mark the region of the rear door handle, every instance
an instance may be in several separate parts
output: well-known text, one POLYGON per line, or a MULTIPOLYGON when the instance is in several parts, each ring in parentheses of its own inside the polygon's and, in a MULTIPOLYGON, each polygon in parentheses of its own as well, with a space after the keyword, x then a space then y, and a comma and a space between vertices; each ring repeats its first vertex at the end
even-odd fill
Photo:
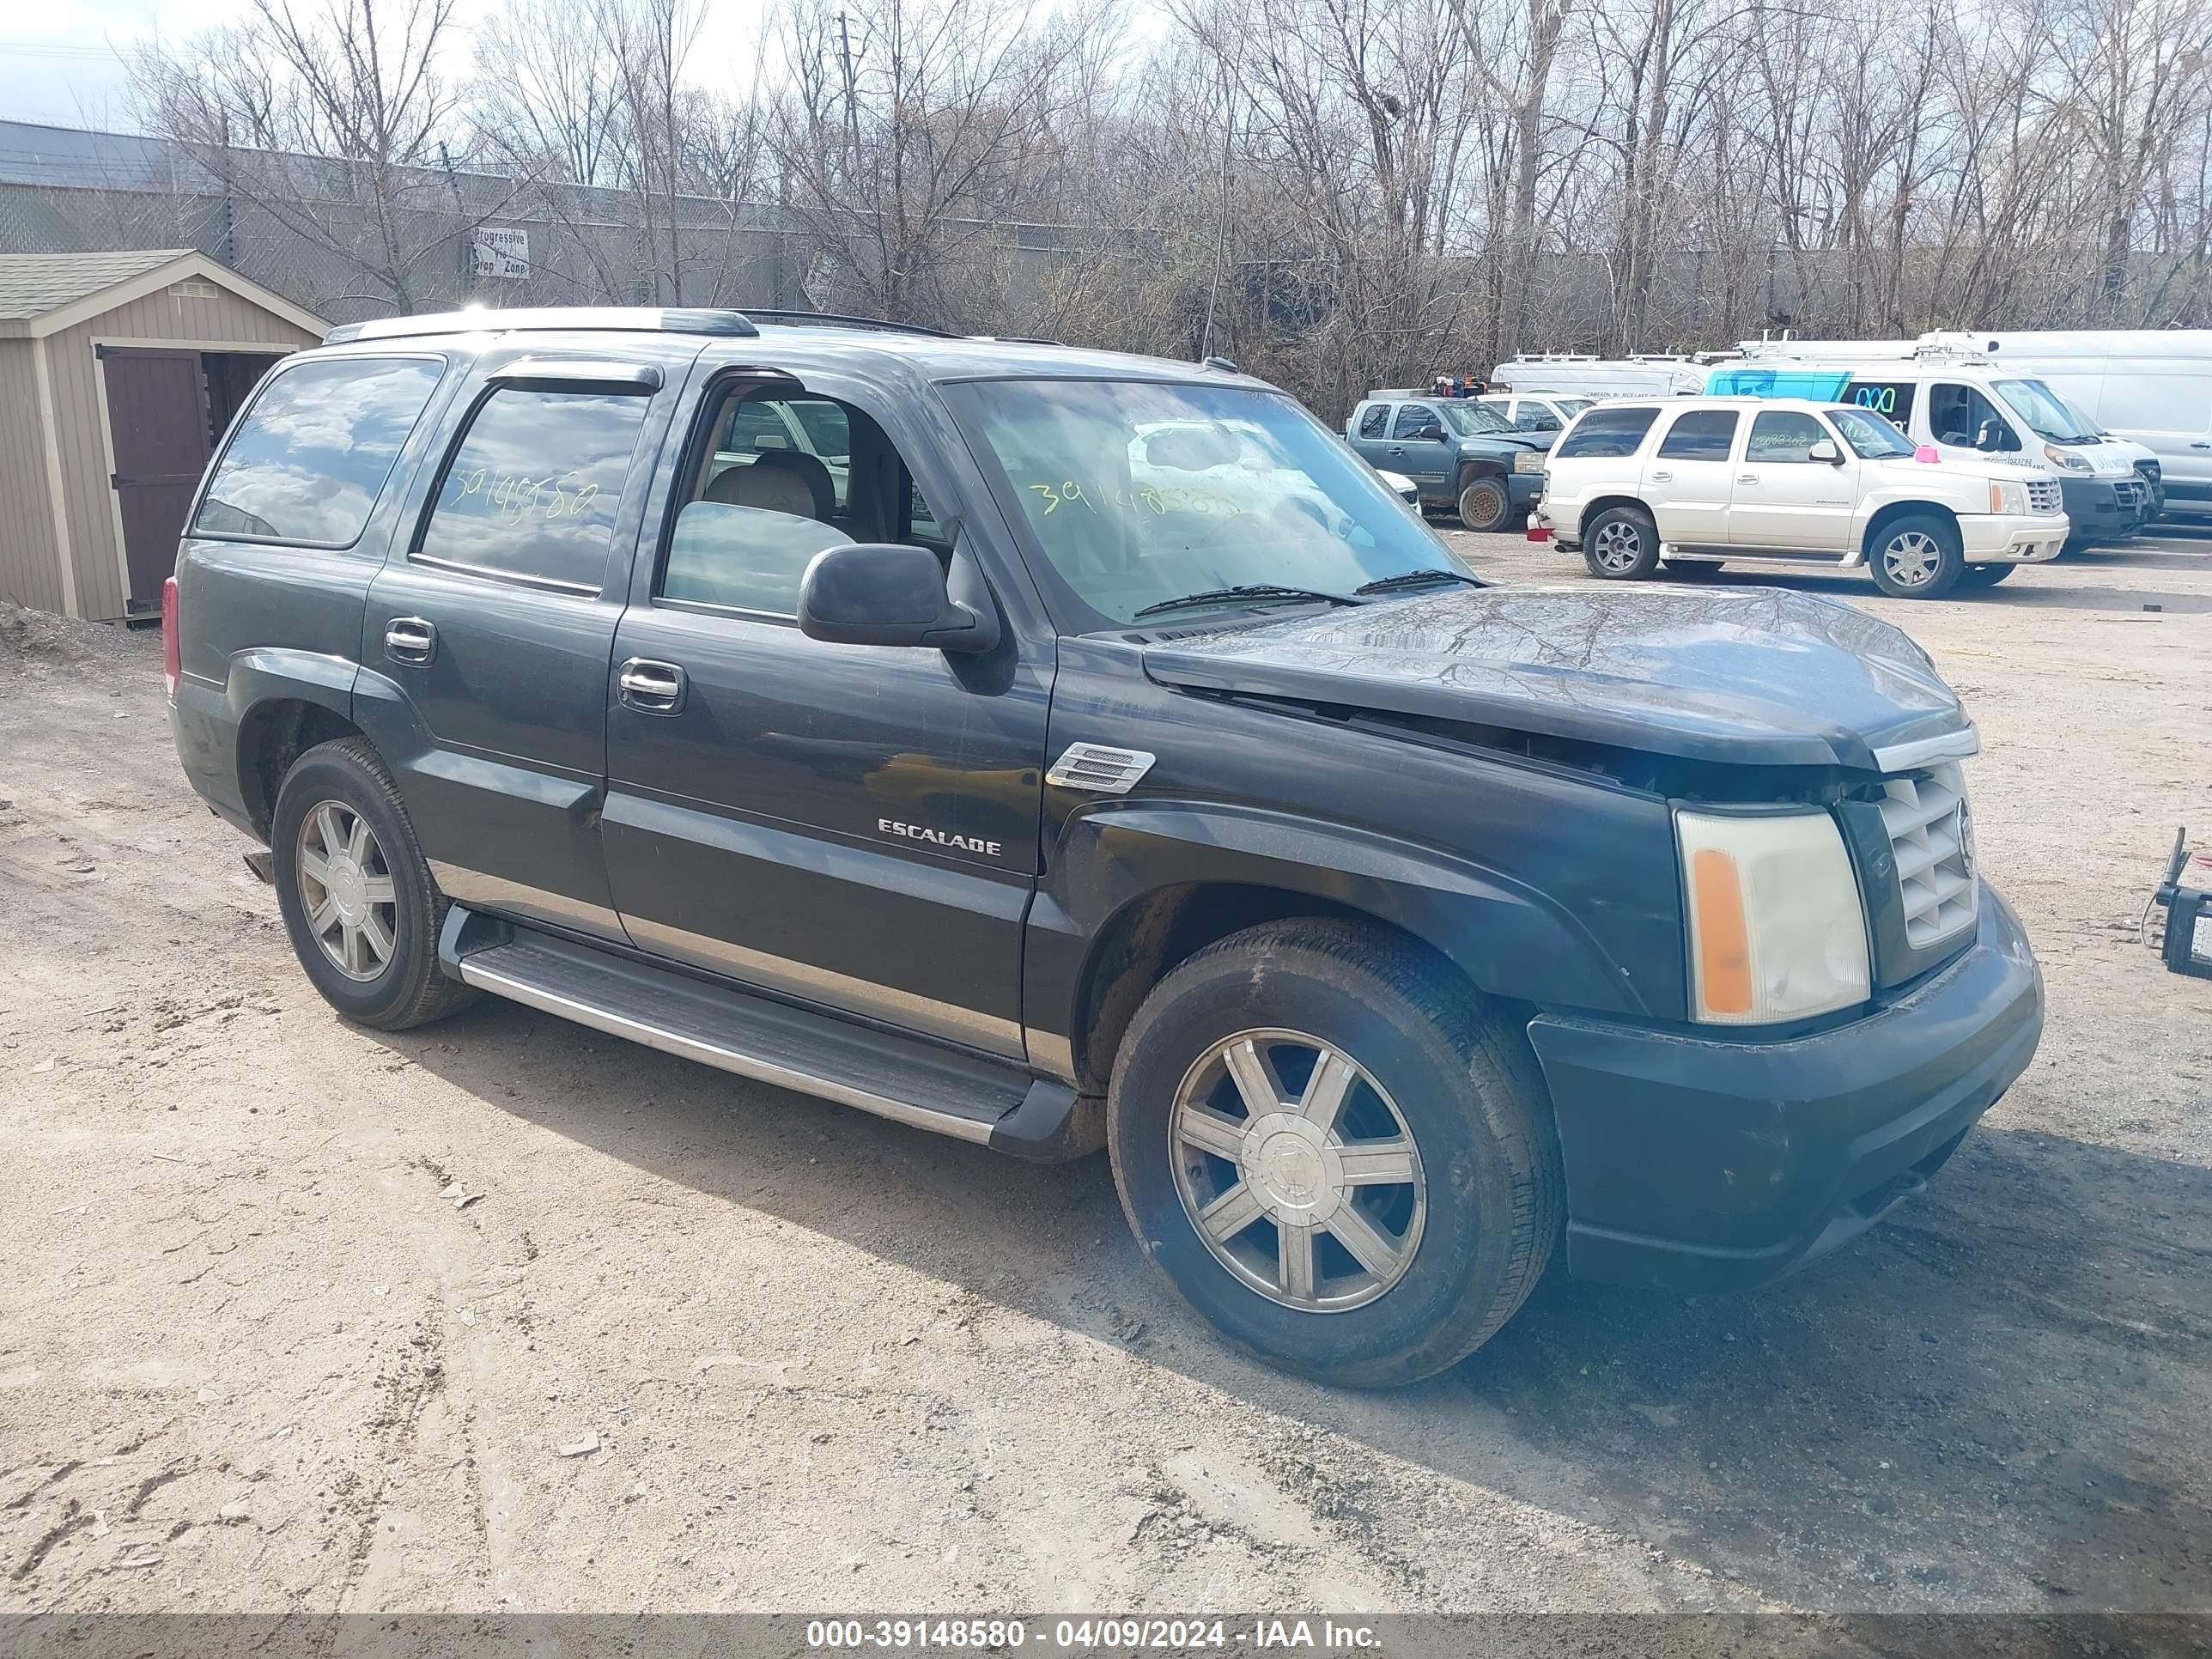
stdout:
POLYGON ((416 666, 434 662, 436 653, 436 631, 433 623, 421 617, 400 617, 388 619, 384 634, 385 653, 392 661, 416 666))
POLYGON ((2212 441, 2191 441, 2190 447, 2197 449, 2212 449, 2212 441))
POLYGON ((1668 471, 1656 471, 1650 476, 1654 482, 1668 482, 1672 480, 1674 475, 1668 471))
POLYGON ((1737 483, 1741 484, 1756 485, 1760 482, 1758 475, 1747 473, 1739 474, 1737 483))
POLYGON ((681 666, 656 660, 632 658, 621 664, 617 675, 618 698, 623 705, 641 713, 668 714, 679 712, 684 703, 688 679, 681 666))

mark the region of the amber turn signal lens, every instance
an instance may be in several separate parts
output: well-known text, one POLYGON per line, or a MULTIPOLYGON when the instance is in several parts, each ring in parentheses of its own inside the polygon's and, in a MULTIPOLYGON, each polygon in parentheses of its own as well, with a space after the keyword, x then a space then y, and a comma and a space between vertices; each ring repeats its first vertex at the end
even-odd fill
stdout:
POLYGON ((1733 856, 1720 848, 1698 848, 1692 860, 1692 894, 1696 914, 1700 989, 1705 1007, 1711 1014, 1746 1014, 1751 1011, 1753 998, 1749 942, 1737 865, 1733 856))

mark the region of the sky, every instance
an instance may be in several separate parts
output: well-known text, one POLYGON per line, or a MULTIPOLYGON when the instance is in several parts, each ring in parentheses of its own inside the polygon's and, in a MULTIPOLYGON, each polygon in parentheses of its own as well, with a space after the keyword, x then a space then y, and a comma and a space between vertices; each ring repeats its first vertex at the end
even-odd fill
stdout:
MULTIPOLYGON (((0 26, 0 118, 75 127, 133 131, 123 54, 158 37, 178 42, 202 30, 241 19, 247 12, 246 0, 47 0, 47 3, 9 5, 0 26)), ((758 27, 760 0, 712 0, 692 61, 700 74, 724 71, 732 59, 748 55, 758 27)), ((491 0, 461 0, 456 21, 464 25, 490 9, 491 0)), ((466 41, 466 27, 455 31, 456 41, 466 41)), ((456 73, 466 70, 465 59, 453 66, 456 73)))

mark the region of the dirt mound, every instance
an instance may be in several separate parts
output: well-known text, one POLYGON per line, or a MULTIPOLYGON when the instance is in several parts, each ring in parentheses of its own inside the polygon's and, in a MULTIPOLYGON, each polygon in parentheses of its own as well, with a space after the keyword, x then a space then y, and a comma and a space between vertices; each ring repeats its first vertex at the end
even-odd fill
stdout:
POLYGON ((77 620, 23 606, 0 597, 0 669, 30 663, 77 662, 94 656, 109 656, 133 649, 137 641, 120 625, 77 620))

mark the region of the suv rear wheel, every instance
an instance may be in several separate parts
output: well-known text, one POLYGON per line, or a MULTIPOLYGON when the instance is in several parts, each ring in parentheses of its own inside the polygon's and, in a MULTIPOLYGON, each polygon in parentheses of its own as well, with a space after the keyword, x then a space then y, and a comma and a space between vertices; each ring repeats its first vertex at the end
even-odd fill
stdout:
POLYGON ((1936 598, 1946 593, 1957 584, 1965 568, 1960 538, 1954 523, 1933 514, 1910 514, 1890 520, 1873 538, 1867 555, 1870 574, 1884 593, 1900 598, 1936 598))
POLYGON ((1504 478, 1480 474, 1470 479, 1458 495, 1457 514, 1464 529, 1474 532, 1495 532, 1506 529, 1511 513, 1510 491, 1504 478))
POLYGON ((1593 517, 1583 535, 1585 563, 1593 575, 1603 580, 1638 580, 1651 577, 1660 562, 1660 539, 1654 520, 1643 507, 1625 506, 1607 508, 1593 517))
POLYGON ((1451 1365, 1489 1338, 1523 1302, 1547 1264, 1564 1216, 1559 1157, 1534 1059, 1521 1035, 1412 950, 1376 927, 1309 919, 1255 927, 1200 951, 1164 979, 1139 1007, 1119 1054, 1108 1102, 1108 1137, 1117 1188, 1141 1246, 1188 1301, 1231 1339, 1270 1364, 1327 1381, 1363 1386, 1403 1385, 1451 1365))
POLYGON ((390 773, 368 741, 351 737, 319 745, 299 757, 281 785, 271 828, 273 871, 282 915, 298 959, 325 999, 348 1018, 379 1030, 401 1030, 444 1017, 471 1000, 472 992, 440 972, 436 955, 438 933, 448 903, 434 885, 390 773))

